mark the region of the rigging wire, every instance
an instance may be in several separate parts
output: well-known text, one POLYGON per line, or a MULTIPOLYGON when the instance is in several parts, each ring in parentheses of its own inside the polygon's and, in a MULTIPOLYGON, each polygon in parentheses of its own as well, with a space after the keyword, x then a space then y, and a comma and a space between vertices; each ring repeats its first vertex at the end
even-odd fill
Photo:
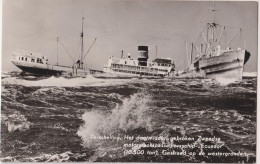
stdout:
POLYGON ((60 43, 64 49, 67 53, 69 57, 70 57, 74 64, 74 61, 75 63, 73 56, 72 54, 71 56, 71 54, 65 47, 61 40, 59 40, 60 43))
POLYGON ((88 50, 85 54, 83 58, 82 59, 83 61, 91 49, 92 47, 95 43, 97 39, 96 37, 94 41, 95 42, 93 42, 88 50))
POLYGON ((224 25, 224 30, 225 42, 225 46, 224 46, 226 49, 226 30, 224 25))
POLYGON ((96 56, 96 49, 97 45, 95 43, 94 50, 94 56, 96 56))
POLYGON ((233 40, 235 37, 236 39, 236 36, 241 32, 241 28, 233 37, 229 42, 227 45, 227 48, 233 40))
POLYGON ((59 38, 67 38, 73 36, 72 38, 74 38, 78 37, 78 33, 72 33, 70 34, 59 36, 59 38))
MULTIPOLYGON (((76 49, 76 53, 74 54, 78 54, 78 52, 80 48, 81 43, 79 39, 79 43, 77 48, 76 49)), ((79 56, 75 56, 74 58, 74 62, 75 61, 78 59, 76 58, 81 56, 79 54, 79 56)))
POLYGON ((225 26, 224 26, 221 32, 221 34, 220 34, 218 39, 217 40, 217 46, 219 43, 221 47, 221 40, 223 33, 224 29, 225 31, 225 26))
POLYGON ((240 29, 242 28, 240 27, 232 26, 217 24, 220 26, 224 26, 229 28, 240 29))
MULTIPOLYGON (((179 61, 183 55, 182 54, 184 53, 179 53, 178 57, 177 58, 176 63, 181 63, 179 61)), ((178 67, 182 67, 186 65, 186 61, 185 63, 186 60, 182 60, 183 62, 181 66, 178 67)), ((186 43, 188 41, 185 40, 182 47, 184 47, 181 49, 185 49, 186 43)))
POLYGON ((240 29, 240 40, 239 38, 240 42, 240 46, 242 49, 243 43, 243 38, 242 40, 243 37, 242 36, 243 32, 242 34, 242 29, 240 29))

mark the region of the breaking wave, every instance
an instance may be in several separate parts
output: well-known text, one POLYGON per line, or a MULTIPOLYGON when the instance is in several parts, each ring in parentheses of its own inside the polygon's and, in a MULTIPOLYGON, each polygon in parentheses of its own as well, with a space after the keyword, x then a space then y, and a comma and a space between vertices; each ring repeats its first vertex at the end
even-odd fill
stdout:
MULTIPOLYGON (((242 82, 237 82, 224 86, 215 80, 209 79, 191 79, 187 78, 179 79, 172 78, 156 79, 141 79, 137 78, 129 79, 102 79, 89 76, 85 78, 77 77, 72 78, 56 77, 41 79, 32 77, 24 79, 19 76, 7 75, 2 79, 2 100, 1 112, 2 124, 0 160, 6 162, 84 162, 88 161, 103 162, 181 162, 208 162, 217 161, 226 163, 230 162, 237 163, 245 161, 254 164, 256 157, 256 96, 257 78, 244 78, 242 82), (205 144, 205 142, 196 143, 197 136, 208 137, 219 137, 224 145, 220 152, 240 152, 252 154, 249 158, 198 156, 183 156, 179 158, 175 156, 137 155, 125 155, 124 152, 130 150, 138 150, 153 151, 158 149, 146 147, 141 148, 137 146, 129 147, 123 145, 128 144, 143 144, 141 140, 132 140, 124 139, 125 136, 140 137, 160 136, 179 137, 189 136, 195 138, 194 144, 205 144), (110 139, 99 139, 105 136, 110 139)), ((159 144, 166 144, 169 142, 157 141, 150 141, 146 143, 159 144)), ((175 144, 186 144, 191 142, 174 141, 175 144)), ((216 150, 203 149, 203 151, 211 152, 216 150)), ((213 145, 218 143, 209 142, 213 145)), ((175 151, 180 149, 171 148, 175 151)))
POLYGON ((221 86, 225 86, 233 83, 237 83, 237 81, 235 79, 227 78, 218 77, 215 79, 217 83, 218 82, 221 86))
POLYGON ((47 87, 51 86, 62 87, 71 87, 90 86, 108 86, 122 84, 137 80, 139 79, 134 78, 136 79, 99 79, 94 77, 90 75, 89 75, 85 77, 66 78, 62 77, 56 77, 52 76, 52 77, 46 79, 36 80, 28 80, 22 79, 15 77, 11 77, 2 79, 2 84, 7 85, 19 85, 31 87, 34 86, 47 87))
POLYGON ((18 112, 14 112, 16 113, 7 116, 3 114, 1 119, 2 119, 4 123, 7 127, 8 128, 8 132, 9 132, 16 131, 14 130, 24 131, 30 128, 30 124, 31 124, 24 115, 23 115, 18 112))
POLYGON ((153 130, 152 129, 151 120, 146 113, 149 111, 149 95, 145 95, 142 91, 141 93, 137 93, 133 95, 129 98, 124 99, 122 104, 117 104, 115 108, 111 112, 105 113, 101 111, 97 111, 85 112, 82 117, 85 123, 80 127, 77 133, 82 139, 84 144, 86 145, 94 141, 90 141, 91 135, 102 135, 106 134, 108 135, 117 133, 121 131, 127 132, 126 131, 135 129, 140 128, 144 128, 149 131, 153 130))
POLYGON ((243 77, 257 77, 257 72, 243 72, 243 77))
POLYGON ((82 159, 86 158, 86 154, 84 152, 83 154, 77 153, 73 153, 70 151, 65 152, 60 154, 54 153, 56 154, 42 154, 38 156, 25 158, 21 161, 15 159, 16 157, 9 156, 2 158, 0 158, 1 161, 6 162, 60 162, 77 161, 78 159, 82 159))

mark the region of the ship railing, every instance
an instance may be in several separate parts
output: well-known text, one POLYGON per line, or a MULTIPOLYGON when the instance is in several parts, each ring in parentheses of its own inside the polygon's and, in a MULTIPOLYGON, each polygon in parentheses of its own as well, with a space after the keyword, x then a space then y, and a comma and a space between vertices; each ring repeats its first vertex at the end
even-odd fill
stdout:
POLYGON ((125 73, 129 73, 139 75, 156 76, 154 77, 158 76, 156 77, 161 76, 166 76, 167 74, 168 73, 156 72, 149 72, 137 71, 133 71, 121 69, 112 69, 113 71, 118 72, 125 73))
POLYGON ((24 55, 29 54, 30 54, 42 56, 40 53, 30 51, 22 50, 18 50, 15 52, 18 52, 22 54, 26 54, 24 55))
POLYGON ((12 54, 16 56, 18 55, 31 57, 32 54, 34 56, 32 57, 39 58, 43 58, 48 59, 39 53, 30 51, 20 50, 18 50, 12 53, 12 54))
POLYGON ((168 69, 152 68, 141 67, 139 66, 140 67, 127 66, 114 65, 113 64, 112 69, 117 70, 127 71, 134 72, 150 73, 161 73, 165 74, 170 71, 166 70, 168 69))
MULTIPOLYGON (((61 65, 52 65, 55 66, 66 68, 71 68, 73 67, 61 65)), ((49 65, 50 65, 50 64, 49 63, 49 65)))

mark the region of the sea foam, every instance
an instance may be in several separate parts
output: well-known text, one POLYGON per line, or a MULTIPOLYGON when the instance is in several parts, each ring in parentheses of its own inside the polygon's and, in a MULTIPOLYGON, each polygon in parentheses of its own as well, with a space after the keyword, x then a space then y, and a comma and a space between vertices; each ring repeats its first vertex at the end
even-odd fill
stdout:
POLYGON ((105 86, 118 85, 138 80, 139 79, 102 79, 96 78, 90 75, 85 76, 87 77, 75 77, 71 78, 57 77, 52 76, 52 77, 46 79, 36 80, 28 80, 22 79, 15 77, 13 77, 2 79, 2 84, 5 85, 10 85, 8 84, 15 85, 19 85, 31 87, 32 86, 36 86, 47 87, 51 86, 62 87, 70 87, 89 86, 105 86))
POLYGON ((149 111, 149 96, 142 92, 143 93, 137 93, 133 95, 129 98, 124 99, 122 104, 118 104, 114 109, 112 109, 111 113, 97 112, 98 111, 85 112, 82 117, 85 123, 80 127, 77 133, 82 139, 85 145, 94 142, 90 140, 91 135, 105 135, 116 134, 120 131, 124 131, 131 130, 138 128, 144 128, 148 130, 148 131, 152 130, 151 119, 147 116, 146 112, 149 111))
POLYGON ((27 118, 23 115, 18 112, 16 112, 12 114, 7 116, 3 114, 2 117, 3 122, 4 122, 8 129, 8 132, 11 132, 16 130, 23 131, 24 131, 30 128, 31 123, 28 120, 27 122, 27 118))

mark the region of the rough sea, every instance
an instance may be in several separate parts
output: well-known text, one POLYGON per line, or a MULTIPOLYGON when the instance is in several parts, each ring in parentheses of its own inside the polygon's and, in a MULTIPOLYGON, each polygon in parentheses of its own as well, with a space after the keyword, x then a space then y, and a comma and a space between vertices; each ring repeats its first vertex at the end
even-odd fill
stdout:
POLYGON ((121 79, 114 79, 96 78, 90 75, 85 78, 79 77, 75 78, 53 77, 40 78, 31 76, 27 77, 22 77, 12 73, 2 73, 1 100, 1 161, 8 162, 81 162, 91 161, 100 162, 214 162, 251 163, 256 161, 256 78, 247 78, 240 82, 227 84, 208 79, 147 79, 143 78, 121 79))

